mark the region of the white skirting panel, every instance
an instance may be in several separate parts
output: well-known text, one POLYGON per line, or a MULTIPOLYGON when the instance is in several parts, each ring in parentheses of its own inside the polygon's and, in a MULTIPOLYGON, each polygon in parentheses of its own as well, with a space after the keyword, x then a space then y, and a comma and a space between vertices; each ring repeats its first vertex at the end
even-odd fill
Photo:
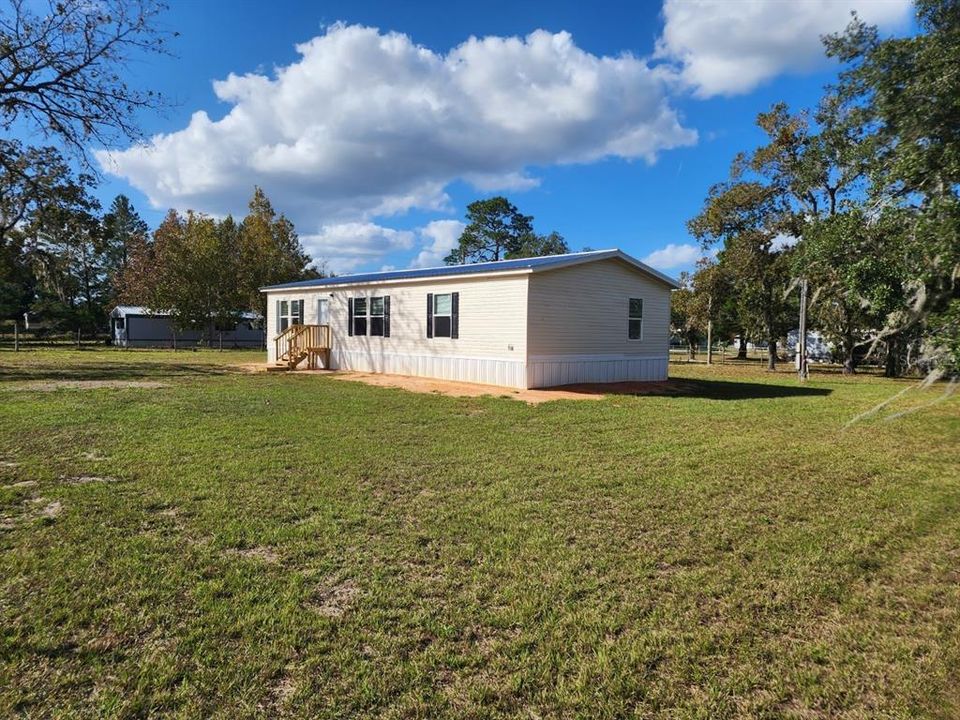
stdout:
POLYGON ((412 355, 391 353, 373 354, 361 351, 352 351, 342 349, 334 349, 331 366, 336 369, 428 377, 517 388, 526 388, 527 373, 524 361, 493 358, 412 355))
POLYGON ((528 387, 534 388, 586 383, 605 383, 635 381, 658 381, 667 379, 668 371, 668 355, 659 356, 547 356, 531 357, 527 366, 527 377, 528 387))

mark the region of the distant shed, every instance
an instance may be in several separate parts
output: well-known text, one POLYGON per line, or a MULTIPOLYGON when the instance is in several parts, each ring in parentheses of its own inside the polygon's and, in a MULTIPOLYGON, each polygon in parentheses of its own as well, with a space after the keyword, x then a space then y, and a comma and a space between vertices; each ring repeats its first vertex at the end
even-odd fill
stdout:
POLYGON ((220 328, 213 325, 205 330, 174 331, 169 312, 156 311, 140 306, 116 306, 111 313, 111 337, 114 344, 120 347, 157 347, 194 346, 203 341, 226 348, 261 348, 265 346, 265 330, 257 315, 250 313, 242 313, 240 322, 231 327, 220 328))

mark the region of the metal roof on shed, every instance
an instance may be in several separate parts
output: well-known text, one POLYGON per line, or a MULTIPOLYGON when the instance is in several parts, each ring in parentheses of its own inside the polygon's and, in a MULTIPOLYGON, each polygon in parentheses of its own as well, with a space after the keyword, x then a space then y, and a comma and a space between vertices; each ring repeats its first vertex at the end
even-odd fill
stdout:
POLYGON ((457 276, 529 271, 533 272, 554 269, 583 263, 609 259, 619 259, 629 264, 674 288, 679 286, 675 280, 617 249, 609 249, 559 255, 514 259, 480 263, 416 269, 381 271, 299 281, 263 287, 263 291, 377 283, 457 276))
MULTIPOLYGON (((168 317, 173 313, 163 310, 152 310, 144 306, 118 305, 110 313, 112 317, 142 316, 153 317, 168 317)), ((258 319, 260 316, 255 313, 245 311, 237 314, 244 319, 258 319)))

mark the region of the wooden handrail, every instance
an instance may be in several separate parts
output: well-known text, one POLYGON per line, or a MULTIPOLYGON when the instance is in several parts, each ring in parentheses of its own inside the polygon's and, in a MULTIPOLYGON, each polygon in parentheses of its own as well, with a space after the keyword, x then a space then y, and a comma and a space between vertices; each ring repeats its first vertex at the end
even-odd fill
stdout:
POLYGON ((291 363, 291 367, 299 362, 311 351, 319 349, 329 350, 331 346, 331 330, 329 325, 308 325, 296 324, 288 327, 274 338, 276 360, 291 363))

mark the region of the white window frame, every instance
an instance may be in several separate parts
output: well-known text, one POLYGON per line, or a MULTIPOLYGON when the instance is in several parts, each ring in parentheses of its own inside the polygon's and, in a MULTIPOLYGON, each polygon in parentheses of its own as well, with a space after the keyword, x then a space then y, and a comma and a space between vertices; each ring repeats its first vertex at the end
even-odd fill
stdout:
POLYGON ((353 325, 352 330, 354 336, 361 337, 369 336, 370 326, 369 318, 370 300, 367 296, 354 296, 352 300, 353 304, 353 325), (364 333, 358 333, 356 324, 358 319, 364 319, 364 333), (364 304, 364 313, 357 313, 357 302, 361 300, 364 304))
POLYGON ((432 323, 433 321, 432 338, 452 338, 453 326, 453 292, 448 293, 437 293, 433 294, 432 323), (438 335, 436 321, 438 317, 446 317, 449 321, 447 335, 438 335), (437 301, 439 297, 449 297, 449 310, 445 313, 437 313, 437 301))
POLYGON ((628 297, 627 339, 628 342, 641 342, 643 339, 643 330, 644 326, 643 317, 643 311, 644 299, 639 297, 628 297), (634 321, 640 321, 640 330, 639 337, 635 338, 630 337, 630 324, 634 321), (631 305, 633 300, 638 300, 641 304, 640 316, 634 316, 631 311, 631 305))
POLYGON ((278 333, 282 333, 291 326, 297 324, 303 324, 304 320, 303 314, 304 310, 304 301, 299 299, 297 300, 277 300, 279 309, 277 314, 279 324, 277 330, 278 333), (293 308, 295 304, 298 306, 298 312, 294 313, 293 308), (295 318, 300 322, 293 322, 295 318), (286 320, 286 326, 283 325, 286 320))
POLYGON ((386 312, 385 303, 385 296, 371 296, 368 298, 367 309, 368 309, 367 322, 368 336, 375 337, 384 337, 386 312), (381 322, 381 328, 379 333, 373 334, 373 318, 380 318, 381 322), (381 310, 379 314, 374 314, 374 301, 380 300, 380 308, 381 310))

